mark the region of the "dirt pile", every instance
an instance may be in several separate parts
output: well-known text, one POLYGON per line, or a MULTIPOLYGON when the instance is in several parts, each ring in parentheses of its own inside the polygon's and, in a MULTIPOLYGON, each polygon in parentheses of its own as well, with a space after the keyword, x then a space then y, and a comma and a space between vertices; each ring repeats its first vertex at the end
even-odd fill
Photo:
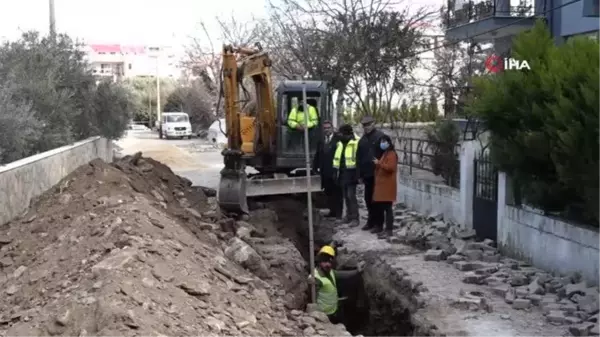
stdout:
POLYGON ((27 214, 0 229, 0 285, 2 292, 0 306, 0 335, 24 336, 49 335, 297 335, 305 334, 338 335, 347 334, 342 327, 330 325, 322 314, 301 312, 306 290, 303 259, 290 242, 266 230, 256 228, 252 222, 277 222, 276 216, 264 209, 251 215, 247 222, 225 217, 215 208, 213 191, 194 187, 185 179, 177 176, 167 167, 138 153, 110 165, 97 160, 81 167, 40 198, 27 214))

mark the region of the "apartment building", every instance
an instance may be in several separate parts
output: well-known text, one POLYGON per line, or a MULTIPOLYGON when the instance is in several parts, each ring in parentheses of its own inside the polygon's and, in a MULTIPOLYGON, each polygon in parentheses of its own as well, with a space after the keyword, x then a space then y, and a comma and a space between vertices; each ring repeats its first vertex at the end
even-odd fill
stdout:
POLYGON ((445 14, 446 31, 445 36, 452 39, 471 40, 480 43, 492 43, 493 47, 490 51, 500 55, 509 55, 513 37, 522 31, 531 28, 538 17, 545 19, 557 44, 563 43, 568 39, 575 36, 589 36, 597 39, 598 35, 600 22, 598 16, 598 0, 447 0, 447 10, 445 14))
POLYGON ((85 49, 87 61, 90 63, 93 74, 100 79, 109 79, 113 81, 117 81, 124 78, 141 77, 152 77, 156 76, 165 77, 178 78, 181 73, 176 57, 171 48, 166 46, 138 46, 114 44, 89 44, 85 49))

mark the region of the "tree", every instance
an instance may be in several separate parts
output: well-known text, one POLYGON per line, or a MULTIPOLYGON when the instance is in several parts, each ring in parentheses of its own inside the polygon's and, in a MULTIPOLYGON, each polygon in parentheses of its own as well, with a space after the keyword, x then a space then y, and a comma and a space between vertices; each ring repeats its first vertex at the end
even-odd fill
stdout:
POLYGON ((190 117, 190 121, 194 128, 208 128, 215 119, 213 97, 207 91, 202 80, 194 80, 184 86, 181 86, 175 89, 167 99, 165 105, 165 111, 182 111, 188 113, 190 117))
POLYGON ((120 136, 126 127, 131 97, 126 89, 116 86, 112 83, 98 86, 85 61, 79 47, 67 35, 58 35, 51 38, 41 36, 36 32, 27 32, 17 41, 3 44, 0 48, 0 131, 2 141, 0 145, 0 163, 10 161, 65 145, 91 136, 100 135, 113 139, 120 136))
POLYGON ((342 1, 308 0, 285 0, 281 6, 271 5, 271 15, 270 20, 274 27, 269 30, 274 41, 273 46, 283 53, 278 59, 294 60, 285 68, 303 72, 295 74, 329 81, 337 95, 336 104, 336 112, 340 117, 344 110, 345 99, 349 93, 352 103, 359 103, 364 114, 373 114, 379 106, 388 111, 392 108, 389 97, 393 97, 402 87, 399 80, 410 68, 409 52, 414 46, 420 29, 414 24, 427 18, 427 12, 413 8, 414 14, 409 14, 408 10, 392 10, 392 3, 384 0, 367 1, 361 0, 342 1), (375 88, 370 87, 375 82, 375 88))
POLYGON ((432 156, 430 160, 433 173, 442 177, 448 186, 458 186, 460 163, 456 152, 456 148, 460 139, 460 133, 458 127, 454 122, 447 120, 437 121, 432 127, 425 130, 432 156))
POLYGON ((575 38, 557 48, 554 43, 544 23, 539 21, 531 31, 521 33, 514 41, 513 58, 521 60, 527 60, 531 67, 531 71, 508 71, 490 76, 481 76, 475 83, 475 97, 468 107, 468 111, 477 117, 482 118, 491 132, 490 147, 492 158, 501 170, 505 171, 515 180, 515 187, 524 202, 549 212, 559 213, 571 217, 577 216, 577 220, 598 223, 599 115, 598 80, 599 46, 597 41, 575 38))
POLYGON ((40 138, 43 125, 35 116, 36 114, 30 102, 19 102, 15 99, 16 89, 14 83, 6 82, 0 86, 0 163, 8 163, 19 159, 25 157, 34 152, 35 147, 35 143, 30 140, 40 138))
MULTIPOLYGON (((143 121, 149 121, 151 126, 156 117, 157 91, 156 78, 152 77, 136 77, 124 81, 124 87, 128 88, 133 93, 132 98, 134 101, 132 108, 133 116, 134 120, 143 121)), ((173 80, 169 78, 160 78, 160 92, 161 110, 166 112, 164 105, 168 98, 177 86, 177 83, 173 80)))
POLYGON ((358 42, 353 52, 360 56, 356 61, 356 65, 352 73, 349 86, 353 94, 349 97, 354 98, 361 106, 362 110, 369 115, 383 115, 388 116, 387 122, 394 122, 390 113, 393 98, 404 91, 404 80, 417 64, 416 48, 420 46, 422 35, 419 27, 414 25, 415 21, 427 19, 427 14, 420 10, 415 14, 409 14, 408 8, 401 11, 391 10, 383 10, 374 14, 363 13, 355 25, 357 33, 354 39, 358 42))

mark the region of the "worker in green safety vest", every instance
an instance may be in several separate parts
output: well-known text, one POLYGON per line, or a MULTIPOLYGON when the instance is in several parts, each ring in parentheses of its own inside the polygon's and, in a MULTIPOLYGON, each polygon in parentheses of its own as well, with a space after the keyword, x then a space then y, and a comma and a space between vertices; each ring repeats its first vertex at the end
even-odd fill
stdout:
POLYGON ((317 307, 328 316, 330 320, 333 324, 344 323, 344 318, 338 302, 344 299, 338 292, 338 283, 356 276, 362 272, 364 263, 359 264, 356 270, 351 270, 337 271, 333 269, 335 254, 335 249, 330 245, 324 245, 316 256, 317 264, 314 271, 314 279, 309 275, 309 283, 314 283, 316 288, 317 296, 317 307))
POLYGON ((311 105, 311 99, 308 101, 307 107, 301 104, 290 111, 287 118, 287 124, 290 130, 289 134, 288 143, 289 150, 295 149, 297 151, 303 148, 304 144, 304 130, 307 129, 309 137, 309 145, 310 149, 314 148, 316 144, 315 140, 316 130, 318 130, 319 120, 318 112, 315 106, 316 103, 312 102, 315 105, 311 105))
POLYGON ((314 105, 316 105, 313 100, 308 100, 308 119, 304 110, 304 105, 300 104, 297 108, 293 107, 289 114, 288 113, 287 123, 290 128, 302 131, 306 127, 309 129, 311 129, 318 125, 319 119, 318 113, 314 105))
POLYGON ((337 222, 346 223, 353 227, 359 226, 359 213, 357 197, 357 187, 359 180, 359 175, 357 161, 358 140, 354 133, 352 126, 348 124, 344 124, 339 129, 340 137, 334 155, 333 163, 334 179, 341 188, 344 201, 344 205, 346 209, 346 217, 337 222))

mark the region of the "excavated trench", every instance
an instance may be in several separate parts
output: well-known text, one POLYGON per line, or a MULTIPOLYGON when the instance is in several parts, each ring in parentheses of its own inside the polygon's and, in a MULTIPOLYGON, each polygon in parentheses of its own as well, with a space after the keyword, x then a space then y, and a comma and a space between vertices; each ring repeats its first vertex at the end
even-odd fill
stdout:
MULTIPOLYGON (((415 287, 406 276, 392 270, 388 264, 381 262, 381 257, 373 254, 344 253, 345 249, 341 247, 337 258, 338 270, 353 270, 360 260, 367 263, 361 277, 345 281, 338 286, 342 296, 347 298, 341 306, 346 328, 352 335, 377 336, 426 336, 437 335, 427 323, 419 321, 414 315, 418 307, 415 287)), ((306 196, 299 196, 262 198, 251 203, 250 207, 269 208, 276 212, 279 232, 292 241, 305 260, 309 261, 308 219, 306 209, 306 196)), ((331 242, 334 232, 333 224, 325 220, 315 211, 313 215, 315 249, 331 242)), ((317 197, 314 204, 318 207, 320 203, 317 197)), ((307 276, 310 270, 305 270, 307 276)))

